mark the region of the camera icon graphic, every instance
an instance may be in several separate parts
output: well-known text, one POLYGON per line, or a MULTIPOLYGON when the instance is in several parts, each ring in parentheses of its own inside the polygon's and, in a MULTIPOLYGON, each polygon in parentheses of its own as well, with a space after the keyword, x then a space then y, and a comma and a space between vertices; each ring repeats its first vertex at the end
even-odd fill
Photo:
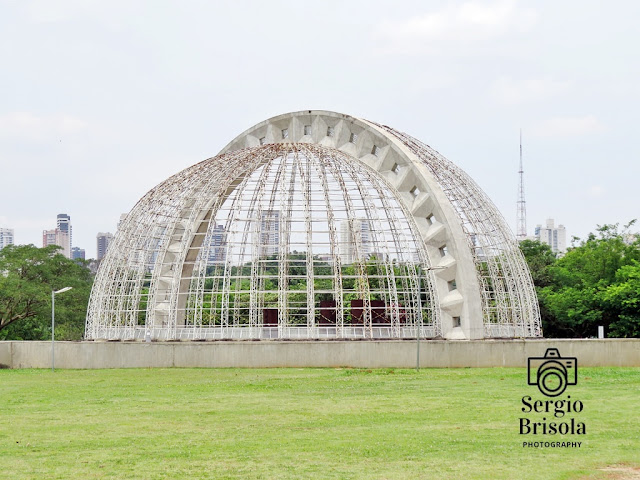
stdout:
POLYGON ((543 357, 528 357, 528 385, 537 385, 541 393, 549 397, 555 397, 560 395, 565 391, 567 386, 577 384, 577 357, 561 357, 558 349, 554 348, 548 348, 543 357))

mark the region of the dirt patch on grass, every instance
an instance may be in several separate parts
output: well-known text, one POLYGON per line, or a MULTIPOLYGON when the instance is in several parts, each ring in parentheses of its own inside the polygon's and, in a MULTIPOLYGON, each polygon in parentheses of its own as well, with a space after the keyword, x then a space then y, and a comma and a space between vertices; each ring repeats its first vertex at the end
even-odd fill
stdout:
POLYGON ((601 468, 600 470, 606 473, 606 478, 613 480, 640 480, 640 467, 634 467, 626 465, 612 465, 605 467, 601 468))

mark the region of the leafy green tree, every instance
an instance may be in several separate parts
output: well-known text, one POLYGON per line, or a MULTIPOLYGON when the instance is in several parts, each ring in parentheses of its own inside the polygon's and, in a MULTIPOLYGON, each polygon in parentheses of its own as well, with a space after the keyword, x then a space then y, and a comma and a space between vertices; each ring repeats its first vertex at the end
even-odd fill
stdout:
POLYGON ((40 340, 50 338, 51 306, 51 292, 68 286, 74 289, 56 297, 56 338, 63 340, 76 340, 82 338, 87 306, 92 283, 91 273, 84 265, 61 255, 57 246, 38 248, 32 245, 10 245, 0 251, 0 340, 40 340))
POLYGON ((534 283, 538 287, 543 287, 551 284, 551 275, 549 267, 556 262, 556 257, 550 246, 539 241, 531 240, 523 240, 519 245, 529 267, 534 283))
POLYGON ((563 285, 581 288, 593 287, 598 289, 602 289, 611 284, 616 282, 616 273, 622 266, 630 264, 635 260, 640 260, 640 252, 638 241, 632 242, 625 242, 625 237, 629 235, 628 229, 634 222, 630 222, 620 233, 618 224, 599 226, 596 234, 591 233, 578 247, 570 249, 557 263, 553 273, 555 282, 563 285))
POLYGON ((634 260, 632 264, 623 266, 616 271, 616 282, 608 287, 600 293, 599 298, 601 305, 609 320, 608 324, 610 336, 619 337, 640 337, 640 263, 634 260))
POLYGON ((551 285, 553 280, 551 271, 551 267, 556 263, 556 256, 549 245, 538 241, 530 240, 525 240, 519 243, 520 248, 526 260, 532 276, 538 299, 544 335, 548 337, 551 336, 574 336, 571 334, 561 333, 562 328, 557 324, 557 320, 554 314, 549 310, 549 303, 546 299, 546 294, 543 288, 551 285))
POLYGON ((522 242, 521 246, 529 264, 537 291, 540 304, 544 333, 548 337, 587 337, 596 335, 598 325, 603 325, 610 336, 625 337, 640 337, 640 241, 628 232, 634 222, 630 222, 620 230, 618 224, 599 226, 595 234, 591 234, 576 247, 572 248, 562 257, 552 262, 548 252, 536 242, 522 242))

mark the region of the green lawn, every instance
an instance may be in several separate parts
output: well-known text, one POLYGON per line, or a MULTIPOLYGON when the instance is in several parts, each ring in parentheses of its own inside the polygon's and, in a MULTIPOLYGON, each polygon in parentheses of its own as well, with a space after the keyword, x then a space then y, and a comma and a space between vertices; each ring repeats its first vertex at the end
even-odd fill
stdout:
POLYGON ((265 478, 372 478, 379 479, 444 478, 531 479, 628 478, 599 469, 613 465, 640 467, 640 368, 581 368, 578 385, 570 387, 560 398, 581 399, 585 410, 575 417, 586 424, 587 435, 522 437, 518 431, 523 395, 543 398, 535 386, 527 386, 525 369, 481 369, 366 370, 340 369, 157 369, 66 371, 30 370, 0 370, 0 478, 14 479, 27 478, 146 478, 265 478), (522 441, 583 441, 581 449, 523 448, 522 441))

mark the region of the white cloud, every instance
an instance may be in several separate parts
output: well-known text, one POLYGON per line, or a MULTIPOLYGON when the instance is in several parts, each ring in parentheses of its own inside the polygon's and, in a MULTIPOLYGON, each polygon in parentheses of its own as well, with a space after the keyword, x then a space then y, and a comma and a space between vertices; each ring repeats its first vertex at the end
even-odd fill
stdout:
POLYGON ((381 23, 378 34, 385 43, 383 53, 415 53, 422 52, 433 53, 458 47, 469 47, 485 41, 501 37, 509 33, 527 31, 536 23, 538 16, 534 9, 521 7, 514 0, 499 0, 491 3, 471 1, 456 5, 449 4, 441 10, 410 18, 403 21, 381 23))
POLYGON ((25 139, 38 141, 48 139, 57 136, 73 134, 77 133, 85 129, 87 125, 84 121, 78 118, 67 114, 39 116, 29 112, 14 112, 0 116, 0 137, 25 139))
POLYGON ((590 188, 588 192, 590 197, 601 197, 606 193, 606 189, 600 185, 595 185, 590 188))
POLYGON ((606 126, 599 121, 593 114, 579 117, 557 117, 549 119, 535 126, 530 130, 532 135, 538 137, 565 137, 578 136, 601 133, 607 130, 606 126))
POLYGON ((493 96, 501 103, 509 105, 516 105, 524 103, 539 101, 554 96, 567 90, 571 86, 570 82, 564 81, 558 81, 548 77, 519 80, 515 80, 509 77, 501 77, 493 83, 492 90, 493 96))

